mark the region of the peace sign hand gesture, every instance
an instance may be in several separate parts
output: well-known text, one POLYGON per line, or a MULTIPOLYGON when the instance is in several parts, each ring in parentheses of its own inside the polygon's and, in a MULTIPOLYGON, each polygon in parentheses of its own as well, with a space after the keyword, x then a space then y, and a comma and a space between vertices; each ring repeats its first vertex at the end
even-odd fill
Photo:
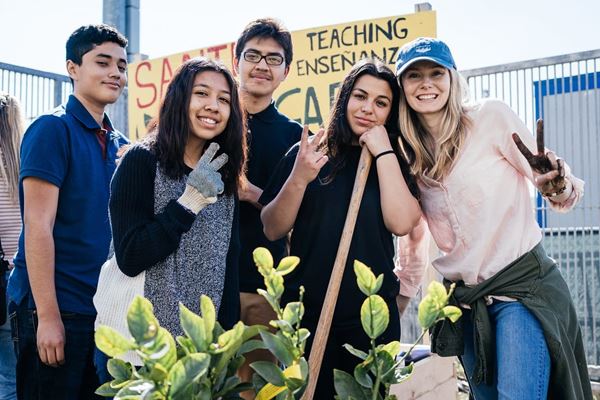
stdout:
POLYGON ((565 178, 564 160, 557 158, 554 152, 551 151, 545 152, 544 139, 543 120, 538 118, 536 130, 537 154, 532 154, 522 141, 517 133, 512 134, 513 140, 530 165, 534 173, 534 184, 544 197, 554 197, 564 192, 567 185, 565 178))
POLYGON ((196 189, 206 198, 215 197, 223 192, 224 186, 221 175, 218 171, 221 168, 227 163, 228 159, 227 154, 221 154, 213 160, 213 159, 220 146, 213 141, 199 160, 194 169, 189 175, 186 183, 196 189))
POLYGON ((328 162, 328 156, 321 150, 319 150, 319 144, 325 132, 323 128, 319 129, 318 133, 311 138, 308 135, 308 126, 305 124, 302 134, 298 153, 291 174, 292 179, 301 185, 306 186, 317 177, 321 169, 328 162))
POLYGON ((217 201, 217 195, 221 194, 224 190, 224 184, 218 170, 224 166, 228 160, 228 156, 224 153, 213 159, 219 148, 218 144, 213 142, 206 150, 188 177, 186 183, 186 187, 184 192, 177 201, 187 209, 197 215, 204 207, 217 201))

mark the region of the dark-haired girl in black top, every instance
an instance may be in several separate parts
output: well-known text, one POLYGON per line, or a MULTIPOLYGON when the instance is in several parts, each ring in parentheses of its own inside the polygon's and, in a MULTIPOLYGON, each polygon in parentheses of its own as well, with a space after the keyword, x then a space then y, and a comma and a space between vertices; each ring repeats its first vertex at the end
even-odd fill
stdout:
POLYGON ((345 78, 335 101, 327 130, 321 130, 310 140, 305 127, 301 142, 283 158, 259 201, 265 206, 261 214, 266 236, 272 240, 280 238, 293 229, 291 239, 291 254, 301 258, 300 266, 286 282, 286 294, 292 299, 297 296, 299 285, 305 286, 305 316, 303 323, 314 335, 340 240, 350 200, 362 146, 366 146, 375 158, 368 177, 351 244, 327 346, 314 398, 329 399, 334 397, 333 368, 340 369, 351 373, 359 360, 347 352, 341 345, 347 343, 364 350, 370 347, 369 339, 363 331, 360 322, 360 307, 365 297, 358 289, 352 266, 353 260, 358 259, 371 267, 376 275, 383 273, 385 277, 380 294, 390 306, 390 323, 388 329, 378 340, 385 342, 400 339, 399 315, 396 298, 400 290, 394 272, 393 234, 403 235, 409 232, 420 218, 421 212, 415 196, 416 188, 408 173, 408 168, 400 152, 397 122, 398 89, 394 74, 381 61, 363 60, 355 65, 345 78))

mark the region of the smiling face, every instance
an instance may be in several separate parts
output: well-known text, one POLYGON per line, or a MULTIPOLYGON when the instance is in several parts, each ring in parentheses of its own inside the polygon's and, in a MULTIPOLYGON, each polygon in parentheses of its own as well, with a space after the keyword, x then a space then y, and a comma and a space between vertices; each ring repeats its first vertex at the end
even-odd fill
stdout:
POLYGON ((81 61, 81 66, 70 60, 67 61, 67 68, 69 75, 73 80, 74 88, 74 94, 87 103, 97 107, 103 108, 107 105, 116 102, 124 87, 127 81, 126 71, 127 65, 127 58, 125 49, 116 43, 110 42, 104 42, 83 55, 81 61))
POLYGON ((449 70, 435 63, 428 61, 420 61, 409 67, 401 76, 401 84, 408 103, 411 108, 418 113, 428 117, 432 116, 439 115, 447 103, 450 93, 451 80, 449 70))
POLYGON ((194 81, 189 106, 190 132, 188 140, 188 145, 192 146, 200 144, 202 148, 206 141, 212 139, 220 134, 225 130, 231 111, 231 90, 225 76, 221 73, 213 71, 206 71, 196 74, 194 81))
POLYGON ((390 113, 393 94, 388 82, 370 75, 363 75, 357 79, 355 84, 350 94, 346 110, 347 120, 352 131, 355 135, 359 136, 376 125, 384 125, 390 113))
POLYGON ((233 60, 236 71, 239 75, 240 83, 240 89, 250 96, 255 98, 270 97, 280 84, 286 78, 289 68, 286 66, 284 49, 275 39, 268 37, 262 38, 258 36, 247 41, 241 53, 241 58, 233 60), (257 63, 248 61, 243 57, 246 52, 254 53, 263 56, 275 55, 281 57, 284 61, 279 65, 269 65, 264 57, 257 63))

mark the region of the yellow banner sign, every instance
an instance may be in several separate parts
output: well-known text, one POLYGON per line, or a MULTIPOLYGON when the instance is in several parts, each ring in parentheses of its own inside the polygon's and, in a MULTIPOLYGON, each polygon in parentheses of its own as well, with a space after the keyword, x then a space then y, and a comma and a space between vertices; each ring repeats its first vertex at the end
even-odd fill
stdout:
MULTIPOLYGON (((287 79, 281 84, 274 96, 277 105, 283 113, 303 124, 309 124, 313 130, 319 125, 326 123, 330 107, 339 86, 345 75, 354 63, 365 57, 376 57, 385 61, 393 68, 399 49, 403 44, 420 36, 436 37, 436 15, 434 11, 404 15, 314 28, 292 32, 294 56, 287 79)), ((177 67, 191 57, 204 56, 220 60, 233 70, 234 42, 225 44, 198 49, 150 60, 130 64, 128 68, 129 80, 128 104, 129 108, 129 137, 134 140, 145 135, 147 122, 158 113, 160 102, 177 67)))

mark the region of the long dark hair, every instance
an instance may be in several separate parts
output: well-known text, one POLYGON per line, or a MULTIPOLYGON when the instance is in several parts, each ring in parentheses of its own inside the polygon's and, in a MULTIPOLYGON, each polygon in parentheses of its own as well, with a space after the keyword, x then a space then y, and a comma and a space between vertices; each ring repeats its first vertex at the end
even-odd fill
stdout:
POLYGON ((238 184, 243 173, 246 158, 245 121, 238 94, 238 87, 231 73, 223 63, 201 57, 188 60, 178 68, 169 85, 160 109, 158 120, 151 125, 152 133, 146 140, 156 155, 161 170, 169 177, 173 179, 180 179, 185 175, 186 167, 184 160, 184 151, 191 129, 189 115, 189 107, 194 81, 197 74, 207 71, 212 71, 220 73, 224 76, 228 83, 230 94, 230 115, 225 128, 223 132, 205 144, 205 148, 213 142, 219 143, 220 147, 218 154, 226 153, 229 159, 226 165, 220 170, 225 188, 225 193, 230 195, 236 192, 238 184))
POLYGON ((333 180, 338 171, 343 168, 346 162, 348 147, 352 145, 355 135, 351 129, 346 114, 349 100, 356 81, 363 75, 369 75, 387 82, 392 92, 392 101, 390 113, 384 125, 387 131, 391 145, 399 161, 403 174, 407 179, 407 183, 412 192, 416 194, 416 186, 408 171, 408 165, 399 145, 399 140, 405 141, 400 134, 398 123, 399 93, 399 87, 394 74, 380 59, 365 58, 356 63, 348 73, 344 79, 334 102, 326 130, 326 143, 327 153, 332 161, 332 170, 324 182, 329 182, 333 180))

